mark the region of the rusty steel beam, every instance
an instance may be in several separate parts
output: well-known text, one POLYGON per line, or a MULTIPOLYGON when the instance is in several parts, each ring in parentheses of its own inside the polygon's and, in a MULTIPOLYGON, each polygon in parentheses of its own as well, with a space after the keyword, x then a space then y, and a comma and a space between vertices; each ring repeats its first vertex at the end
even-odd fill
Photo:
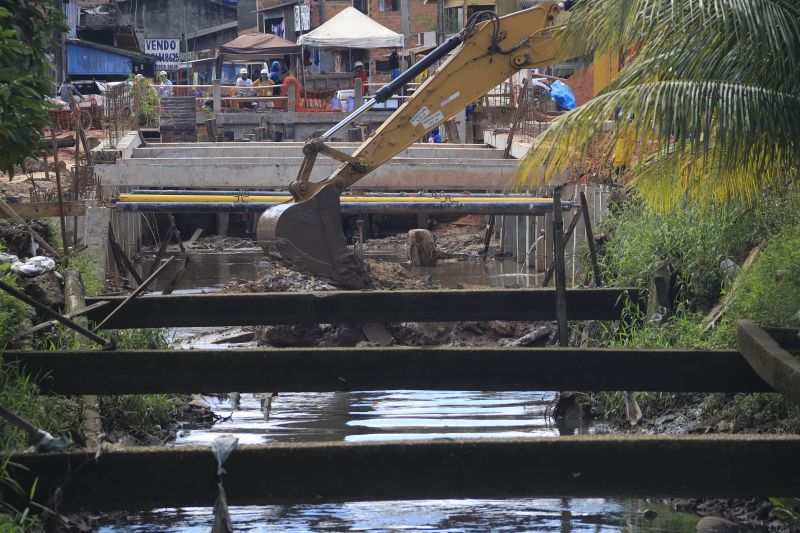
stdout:
MULTIPOLYGON (((308 293, 216 294, 149 296, 136 299, 103 326, 110 329, 131 328, 295 324, 363 322, 441 322, 499 320, 522 321, 555 320, 555 291, 546 289, 497 289, 490 290, 376 291, 339 291, 308 293)), ((626 294, 637 305, 640 294, 637 289, 604 288, 567 290, 567 302, 570 320, 615 320, 620 318, 625 306, 626 294)), ((100 322, 106 316, 98 309, 88 314, 90 320, 100 322)), ((115 307, 121 297, 102 297, 115 307)), ((90 297, 88 304, 95 303, 90 297)))
POLYGON ((359 348, 296 348, 284 349, 121 351, 101 354, 95 351, 45 352, 8 351, 3 354, 3 363, 19 363, 38 379, 43 392, 69 395, 102 394, 192 393, 197 391, 282 392, 314 392, 401 389, 478 390, 582 390, 587 391, 622 390, 678 392, 772 392, 736 351, 582 349, 578 348, 363 347, 359 348))
MULTIPOLYGON (((528 439, 457 439, 442 441, 408 441, 377 443, 300 443, 247 446, 235 450, 225 464, 224 482, 229 505, 311 503, 354 501, 449 498, 588 497, 763 497, 773 494, 800 494, 800 463, 796 460, 800 439, 796 436, 733 435, 689 436, 594 436, 528 439)), ((217 463, 209 447, 116 449, 95 457, 95 453, 81 451, 44 454, 15 454, 10 458, 14 476, 26 490, 38 476, 36 493, 41 502, 69 477, 64 489, 62 511, 132 509, 213 505, 217 492, 217 463)))

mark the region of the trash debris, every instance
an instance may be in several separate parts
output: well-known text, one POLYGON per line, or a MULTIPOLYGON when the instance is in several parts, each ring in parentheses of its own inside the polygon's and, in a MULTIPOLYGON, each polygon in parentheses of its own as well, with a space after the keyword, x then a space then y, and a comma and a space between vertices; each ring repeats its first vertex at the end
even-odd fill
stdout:
POLYGON ((56 266, 55 261, 49 257, 41 256, 35 256, 23 261, 17 261, 11 265, 11 271, 19 275, 30 277, 35 277, 51 271, 55 270, 56 266))
POLYGON ((214 439, 211 443, 212 452, 218 463, 217 475, 220 476, 226 473, 223 465, 227 459, 237 446, 239 438, 231 434, 225 434, 214 439))
POLYGON ((19 262, 19 259, 17 255, 16 255, 0 252, 0 265, 6 264, 8 263, 13 264, 19 262))
POLYGON ((18 427, 27 433, 28 437, 28 442, 30 446, 27 451, 30 453, 35 452, 46 452, 66 450, 69 446, 69 442, 64 436, 54 437, 48 432, 36 427, 28 421, 0 406, 0 416, 12 424, 18 427))
POLYGON ((226 493, 224 489, 221 476, 226 473, 223 464, 235 449, 238 443, 238 438, 231 434, 226 434, 218 437, 212 441, 211 446, 212 452, 218 463, 217 475, 220 476, 218 483, 218 494, 213 508, 214 520, 211 533, 233 533, 233 529, 229 511, 226 493))
POLYGON ((623 391, 623 395, 625 402, 626 416, 632 426, 636 425, 642 417, 642 412, 632 393, 630 393, 627 391, 623 391))

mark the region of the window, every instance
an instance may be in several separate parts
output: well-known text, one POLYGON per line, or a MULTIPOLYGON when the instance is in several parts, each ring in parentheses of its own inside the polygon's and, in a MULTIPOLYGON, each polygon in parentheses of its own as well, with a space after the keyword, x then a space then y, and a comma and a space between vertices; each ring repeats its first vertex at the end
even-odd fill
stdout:
POLYGON ((354 7, 363 13, 368 15, 369 10, 368 5, 369 0, 353 0, 353 7, 354 7))
POLYGON ((401 9, 401 4, 400 0, 389 0, 391 3, 391 10, 394 11, 400 11, 401 9))

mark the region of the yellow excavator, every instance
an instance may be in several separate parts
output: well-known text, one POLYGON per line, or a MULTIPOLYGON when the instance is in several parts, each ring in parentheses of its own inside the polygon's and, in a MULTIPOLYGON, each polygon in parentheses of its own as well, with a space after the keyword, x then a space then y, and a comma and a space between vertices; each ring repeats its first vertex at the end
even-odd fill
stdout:
POLYGON ((339 198, 343 191, 519 70, 544 67, 556 63, 556 43, 552 33, 554 19, 560 10, 569 9, 574 1, 547 3, 501 17, 490 11, 475 12, 460 33, 451 37, 403 74, 379 90, 374 97, 320 137, 308 140, 303 148, 304 158, 298 177, 289 187, 294 200, 270 208, 260 217, 257 229, 258 242, 268 254, 276 253, 296 267, 332 281, 341 286, 355 289, 372 287, 372 282, 361 261, 348 249, 342 228, 339 198), (415 77, 452 52, 451 56, 356 151, 351 156, 325 144, 326 140, 351 123, 377 103, 384 102, 415 77), (319 182, 309 182, 315 159, 321 153, 340 161, 342 165, 329 177, 319 182))

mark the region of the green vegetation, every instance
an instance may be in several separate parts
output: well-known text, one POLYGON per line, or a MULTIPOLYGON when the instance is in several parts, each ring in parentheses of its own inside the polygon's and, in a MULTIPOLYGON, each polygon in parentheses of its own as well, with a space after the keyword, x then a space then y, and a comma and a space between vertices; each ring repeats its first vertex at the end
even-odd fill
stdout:
POLYGON ((628 174, 638 193, 652 206, 665 210, 679 208, 686 197, 698 204, 724 204, 733 200, 750 204, 768 187, 780 188, 797 181, 800 156, 800 4, 800 0, 717 0, 709 3, 692 0, 595 0, 576 3, 560 32, 563 56, 586 59, 597 55, 626 53, 625 64, 619 76, 597 97, 560 118, 536 140, 522 167, 517 181, 523 183, 572 172, 579 161, 613 160, 613 166, 628 174), (610 133, 606 133, 608 120, 614 120, 610 133), (545 176, 538 175, 544 166, 545 176))
POLYGON ((52 94, 50 74, 51 65, 47 55, 58 42, 57 37, 61 31, 66 29, 62 22, 63 16, 54 6, 53 2, 45 0, 0 0, 0 100, 0 169, 13 175, 13 165, 21 163, 39 147, 42 129, 49 124, 45 96, 52 94))
MULTIPOLYGON (((54 435, 66 435, 71 442, 81 445, 85 442, 83 423, 83 403, 80 398, 40 395, 36 379, 14 366, 5 365, 0 372, 0 405, 54 435)), ((167 438, 178 407, 186 399, 176 395, 130 395, 132 396, 101 397, 99 401, 104 423, 104 431, 119 436, 124 432, 143 444, 167 438)), ((0 290, 0 351, 6 347, 13 336, 31 326, 34 316, 33 309, 0 290)), ((120 349, 162 349, 169 346, 163 329, 143 329, 139 330, 105 331, 100 334, 114 340, 120 349)), ((31 348, 46 350, 66 350, 79 348, 79 340, 72 331, 60 324, 25 340, 31 348)), ((18 532, 39 531, 40 527, 31 509, 39 509, 34 502, 29 509, 15 509, 0 500, 0 531, 18 532)), ((83 253, 70 258, 69 267, 80 270, 87 294, 100 294, 105 287, 96 275, 91 255, 83 253)), ((6 453, 27 448, 27 435, 12 425, 0 422, 0 449, 6 453)), ((18 487, 4 464, 0 464, 0 483, 15 491, 18 487)), ((17 277, 9 272, 7 265, 0 268, 0 275, 5 282, 17 286, 17 277)), ((60 247, 58 230, 50 233, 51 245, 60 247)), ((23 499, 33 498, 23 493, 23 499)))
MULTIPOLYGON (((674 315, 664 323, 655 322, 644 316, 631 317, 623 323, 601 329, 594 335, 601 345, 632 348, 695 348, 718 349, 735 347, 735 321, 743 317, 768 326, 799 327, 800 322, 800 195, 795 188, 788 188, 779 195, 766 194, 750 207, 735 206, 700 208, 685 204, 669 213, 654 213, 640 200, 632 200, 605 220, 600 230, 610 237, 600 250, 603 277, 611 285, 634 285, 646 290, 653 274, 660 265, 669 265, 672 273, 677 305, 674 315), (718 323, 712 328, 707 327, 706 314, 722 298, 729 304, 718 323), (720 268, 720 263, 728 258, 740 266, 758 245, 758 251, 751 267, 742 271, 720 268)), ((800 410, 778 394, 684 394, 638 393, 636 397, 645 418, 652 418, 671 410, 694 406, 708 425, 724 422, 732 431, 765 430, 780 432, 800 432, 800 410)), ((615 424, 624 425, 624 404, 620 393, 599 393, 592 397, 597 414, 615 424)))

